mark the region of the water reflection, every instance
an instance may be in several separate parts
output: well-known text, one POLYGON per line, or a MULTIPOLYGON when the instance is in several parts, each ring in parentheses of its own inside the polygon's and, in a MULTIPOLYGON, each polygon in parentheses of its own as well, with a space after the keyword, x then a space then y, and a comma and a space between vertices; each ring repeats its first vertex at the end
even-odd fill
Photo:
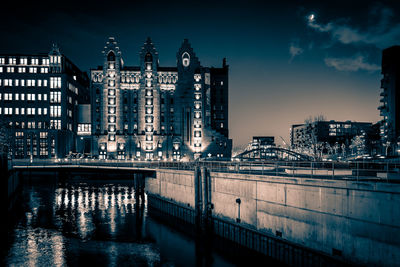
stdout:
POLYGON ((23 192, 17 214, 22 214, 17 219, 9 236, 8 252, 4 260, 6 265, 29 266, 56 266, 79 265, 87 264, 103 266, 158 266, 162 265, 179 266, 209 265, 222 266, 231 264, 213 252, 198 252, 198 244, 191 238, 148 217, 145 205, 146 199, 145 195, 135 194, 133 182, 127 180, 111 182, 68 182, 49 184, 48 180, 35 180, 24 186, 23 192))

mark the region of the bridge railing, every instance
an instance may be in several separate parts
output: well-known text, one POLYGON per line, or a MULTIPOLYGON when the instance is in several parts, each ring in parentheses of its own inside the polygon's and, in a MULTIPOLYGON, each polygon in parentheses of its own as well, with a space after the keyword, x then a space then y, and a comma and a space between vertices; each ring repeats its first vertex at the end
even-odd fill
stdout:
POLYGON ((194 170, 196 166, 209 168, 208 169, 213 172, 243 173, 262 175, 293 177, 300 177, 330 179, 366 179, 389 180, 400 180, 400 163, 378 162, 337 162, 325 161, 321 162, 309 161, 265 161, 255 162, 223 161, 193 161, 189 162, 177 161, 147 161, 113 160, 70 159, 34 159, 33 161, 27 160, 12 160, 12 166, 16 167, 20 166, 33 167, 78 166, 88 166, 100 168, 106 167, 123 168, 154 169, 194 170))

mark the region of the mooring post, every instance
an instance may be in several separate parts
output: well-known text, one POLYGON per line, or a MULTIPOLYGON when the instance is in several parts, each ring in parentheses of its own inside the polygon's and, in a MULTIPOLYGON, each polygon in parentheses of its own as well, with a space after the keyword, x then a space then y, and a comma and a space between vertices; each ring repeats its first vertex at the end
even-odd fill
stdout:
POLYGON ((201 177, 202 201, 202 222, 204 225, 207 220, 207 206, 208 195, 207 176, 207 170, 205 167, 201 167, 201 177))
POLYGON ((199 225, 200 225, 201 219, 201 212, 202 204, 201 197, 202 193, 201 186, 201 181, 200 170, 198 166, 195 166, 194 171, 194 177, 195 197, 195 208, 196 224, 199 225))

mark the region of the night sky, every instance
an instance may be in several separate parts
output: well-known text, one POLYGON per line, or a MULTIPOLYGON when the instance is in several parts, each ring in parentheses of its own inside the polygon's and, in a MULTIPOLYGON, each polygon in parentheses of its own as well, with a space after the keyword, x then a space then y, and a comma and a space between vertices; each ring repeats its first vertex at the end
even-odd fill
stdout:
POLYGON ((347 120, 375 122, 379 120, 380 66, 382 49, 400 43, 400 1, 330 1, 277 1, 271 4, 258 1, 132 1, 128 4, 116 1, 69 1, 64 4, 60 1, 38 4, 34 0, 30 7, 16 0, 11 8, 2 10, 0 53, 36 53, 49 51, 53 42, 58 43, 63 53, 84 71, 102 64, 102 50, 108 36, 114 36, 119 43, 126 65, 138 65, 140 49, 147 36, 151 37, 158 51, 161 66, 176 66, 176 53, 184 38, 188 38, 203 66, 220 66, 225 56, 230 67, 230 134, 235 146, 247 143, 253 135, 274 135, 278 144, 282 145, 280 135, 289 142, 289 129, 291 124, 302 123, 305 118, 322 114, 329 120, 347 120))

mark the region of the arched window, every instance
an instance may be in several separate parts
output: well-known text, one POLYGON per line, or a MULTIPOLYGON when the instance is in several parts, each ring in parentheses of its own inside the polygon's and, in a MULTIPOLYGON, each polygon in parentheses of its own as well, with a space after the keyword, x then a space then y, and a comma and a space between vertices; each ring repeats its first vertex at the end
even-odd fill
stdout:
POLYGON ((115 55, 113 51, 110 51, 107 56, 107 60, 110 61, 115 61, 115 55))
POLYGON ((152 62, 153 58, 152 60, 152 56, 151 53, 147 53, 145 57, 145 62, 152 62))

